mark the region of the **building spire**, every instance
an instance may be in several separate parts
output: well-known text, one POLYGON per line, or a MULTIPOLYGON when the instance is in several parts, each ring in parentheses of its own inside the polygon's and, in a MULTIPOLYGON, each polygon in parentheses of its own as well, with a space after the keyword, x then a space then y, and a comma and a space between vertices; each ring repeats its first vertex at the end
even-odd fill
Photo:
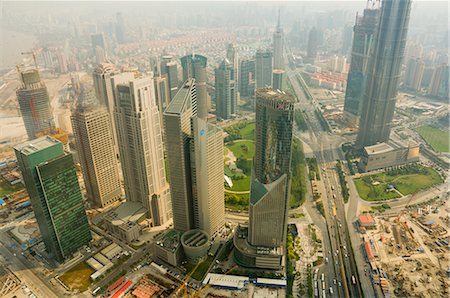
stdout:
POLYGON ((281 12, 281 8, 280 6, 278 12, 278 16, 277 27, 278 29, 281 28, 280 19, 281 12))

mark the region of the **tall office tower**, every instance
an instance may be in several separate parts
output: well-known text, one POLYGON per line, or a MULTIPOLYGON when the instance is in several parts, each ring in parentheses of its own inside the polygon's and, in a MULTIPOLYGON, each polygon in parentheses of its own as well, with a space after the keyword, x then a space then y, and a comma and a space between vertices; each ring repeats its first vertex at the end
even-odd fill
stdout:
POLYGON ((278 16, 278 21, 276 29, 273 35, 273 68, 276 69, 284 69, 283 52, 284 49, 283 44, 284 34, 280 24, 280 10, 278 16))
POLYGON ((341 53, 345 56, 347 56, 352 45, 353 29, 351 25, 350 24, 346 24, 343 29, 342 34, 342 46, 341 53))
POLYGON ((116 15, 116 39, 119 44, 125 43, 126 41, 126 32, 125 21, 123 17, 122 13, 118 12, 116 15))
POLYGON ((62 143, 49 136, 45 136, 18 145, 14 148, 18 163, 33 209, 46 250, 50 257, 61 263, 81 247, 89 243, 92 239, 79 185, 73 160, 72 155, 64 152, 62 143))
POLYGON ((55 127, 54 119, 50 103, 49 96, 46 85, 41 81, 38 69, 31 69, 29 70, 24 70, 20 71, 21 84, 16 91, 18 102, 28 137, 29 140, 36 138, 39 132, 47 131, 55 127))
POLYGON ((235 108, 235 113, 237 110, 237 104, 239 100, 240 96, 239 89, 239 63, 238 52, 237 48, 235 44, 230 43, 227 48, 226 55, 227 60, 231 63, 233 70, 233 78, 235 89, 234 87, 235 108))
POLYGON ((197 117, 193 119, 193 138, 191 141, 191 166, 193 199, 194 223, 194 228, 200 229, 206 232, 211 238, 224 224, 225 216, 224 193, 224 188, 223 179, 224 175, 223 158, 223 131, 217 126, 209 123, 204 119, 197 117))
POLYGON ((436 67, 432 75, 431 80, 428 91, 428 94, 434 96, 448 99, 450 98, 449 79, 449 75, 450 69, 448 64, 443 64, 436 67))
POLYGON ((354 27, 353 43, 351 53, 351 62, 347 80, 347 85, 344 106, 344 118, 350 123, 357 125, 359 121, 361 96, 363 95, 363 86, 366 75, 370 53, 371 48, 372 49, 375 42, 375 35, 379 19, 380 10, 377 8, 373 9, 365 9, 362 17, 357 15, 354 27))
POLYGON ((240 66, 239 71, 240 69, 239 83, 240 95, 244 97, 246 97, 253 96, 255 91, 255 62, 254 58, 249 60, 241 60, 240 66))
POLYGON ((317 56, 318 51, 319 39, 319 33, 315 26, 310 31, 309 33, 308 40, 306 60, 307 62, 314 63, 315 60, 317 56))
POLYGON ((425 65, 425 64, 421 59, 417 58, 418 59, 410 59, 407 63, 407 65, 404 78, 404 85, 408 88, 413 90, 418 91, 420 90, 422 78, 424 73, 425 65))
POLYGON ((286 236, 287 212, 290 189, 292 136, 293 124, 294 100, 292 95, 279 92, 269 88, 256 90, 256 122, 255 135, 256 139, 250 195, 248 241, 252 246, 277 247, 283 244, 286 236))
POLYGON ((183 82, 186 82, 189 78, 194 78, 195 80, 197 96, 197 108, 198 116, 203 119, 207 118, 209 107, 211 106, 207 91, 207 75, 206 73, 207 59, 205 56, 192 54, 184 56, 180 59, 183 70, 183 82))
POLYGON ((106 107, 100 105, 93 92, 82 88, 78 101, 77 106, 73 111, 71 117, 73 131, 76 141, 76 146, 81 166, 88 199, 92 205, 103 208, 117 201, 121 195, 121 184, 119 176, 119 171, 115 148, 114 148, 112 128, 109 114, 106 107))
POLYGON ((216 103, 216 111, 217 117, 225 120, 231 118, 231 116, 235 114, 237 104, 235 96, 236 96, 235 90, 234 79, 233 67, 230 62, 225 58, 216 70, 215 68, 215 81, 216 103))
POLYGON ((256 89, 268 87, 272 87, 272 80, 273 64, 272 53, 269 51, 265 51, 260 49, 256 52, 256 56, 255 73, 256 85, 256 89))
POLYGON ((155 102, 154 85, 152 77, 145 77, 129 80, 125 74, 113 76, 112 83, 114 89, 116 128, 118 136, 118 142, 124 179, 126 199, 133 202, 139 202, 146 208, 154 226, 162 225, 171 218, 171 206, 170 191, 165 174, 162 135, 158 109, 155 102))
POLYGON ((386 0, 382 2, 380 21, 375 37, 375 42, 373 51, 371 51, 365 84, 364 94, 362 98, 362 104, 359 129, 356 143, 360 148, 382 142, 388 142, 395 108, 400 76, 400 70, 404 53, 411 4, 411 0, 386 0))
POLYGON ((110 116, 110 120, 112 129, 113 139, 116 151, 119 154, 116 127, 115 123, 114 108, 114 94, 111 79, 115 76, 120 74, 122 78, 126 75, 125 81, 129 81, 134 78, 134 74, 130 72, 122 73, 116 69, 114 65, 109 63, 102 63, 97 66, 94 70, 93 75, 93 80, 95 93, 96 97, 102 105, 106 107, 108 112, 110 116))
POLYGON ((161 75, 165 75, 168 79, 170 95, 170 97, 172 100, 178 91, 179 80, 178 77, 178 67, 176 61, 173 60, 172 56, 163 56, 162 59, 160 68, 161 70, 161 75))
POLYGON ((167 152, 173 212, 174 228, 183 232, 193 229, 201 229, 207 232, 210 237, 223 225, 224 217, 223 167, 222 163, 223 149, 223 137, 220 129, 197 116, 197 93, 194 79, 190 79, 185 82, 164 113, 165 128, 167 143, 167 152))
POLYGON ((283 91, 284 86, 283 85, 283 79, 285 75, 285 70, 275 69, 273 71, 273 89, 283 91))

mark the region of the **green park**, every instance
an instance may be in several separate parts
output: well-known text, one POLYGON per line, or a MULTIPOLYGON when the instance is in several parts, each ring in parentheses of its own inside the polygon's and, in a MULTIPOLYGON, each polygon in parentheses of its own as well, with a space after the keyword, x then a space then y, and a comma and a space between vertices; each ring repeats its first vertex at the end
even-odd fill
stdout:
POLYGON ((365 176, 354 179, 355 185, 361 198, 368 201, 380 201, 398 198, 423 190, 428 189, 443 182, 442 178, 436 170, 416 164, 412 164, 397 168, 388 170, 384 172, 365 176))

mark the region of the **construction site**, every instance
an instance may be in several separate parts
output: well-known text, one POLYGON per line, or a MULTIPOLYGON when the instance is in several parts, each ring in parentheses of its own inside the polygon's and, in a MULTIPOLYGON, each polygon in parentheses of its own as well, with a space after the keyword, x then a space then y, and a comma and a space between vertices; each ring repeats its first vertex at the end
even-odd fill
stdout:
POLYGON ((362 230, 362 246, 368 266, 364 274, 370 274, 372 281, 381 297, 448 297, 448 289, 450 285, 449 276, 450 272, 449 263, 449 246, 448 241, 449 213, 450 209, 447 204, 447 198, 443 199, 437 197, 427 202, 407 207, 400 211, 376 216, 368 215, 360 216, 360 228, 363 224, 367 225, 362 230), (368 224, 372 218, 374 223, 368 224))

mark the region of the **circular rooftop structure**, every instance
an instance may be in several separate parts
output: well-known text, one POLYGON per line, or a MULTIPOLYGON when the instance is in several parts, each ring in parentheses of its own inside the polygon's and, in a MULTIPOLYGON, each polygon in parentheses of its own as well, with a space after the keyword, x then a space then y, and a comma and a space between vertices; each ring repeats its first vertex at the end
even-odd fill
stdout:
POLYGON ((193 229, 195 230, 190 230, 184 233, 181 238, 181 242, 183 247, 184 252, 188 261, 193 262, 197 261, 200 258, 207 254, 210 245, 209 236, 205 231, 197 229, 193 229))

